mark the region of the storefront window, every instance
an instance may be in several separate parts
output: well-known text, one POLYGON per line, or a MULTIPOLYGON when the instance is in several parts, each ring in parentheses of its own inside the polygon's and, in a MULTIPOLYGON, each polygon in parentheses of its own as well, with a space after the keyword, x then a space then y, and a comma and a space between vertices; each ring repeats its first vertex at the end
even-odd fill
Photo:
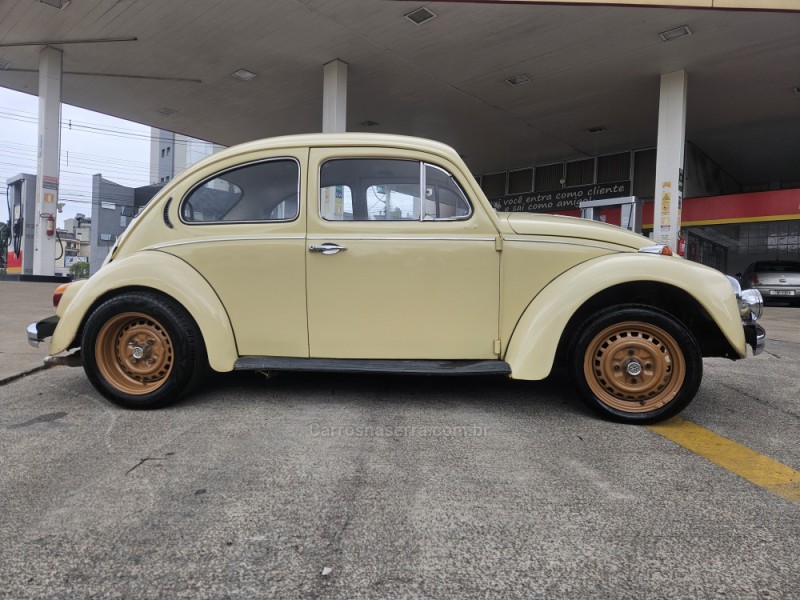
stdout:
POLYGON ((741 271, 751 262, 768 259, 777 260, 800 260, 800 220, 775 221, 713 225, 686 228, 687 236, 687 258, 709 265, 724 271, 733 272, 741 271), (727 264, 721 268, 724 256, 727 264))

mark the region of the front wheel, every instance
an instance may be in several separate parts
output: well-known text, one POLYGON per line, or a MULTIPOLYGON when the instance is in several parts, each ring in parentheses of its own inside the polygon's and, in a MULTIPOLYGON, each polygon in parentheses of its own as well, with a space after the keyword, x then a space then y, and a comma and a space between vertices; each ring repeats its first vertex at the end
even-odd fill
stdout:
POLYGON ((607 417, 620 422, 643 424, 664 420, 683 410, 695 396, 702 378, 702 356, 698 343, 688 329, 679 321, 667 313, 650 307, 635 305, 628 305, 603 310, 590 317, 579 329, 570 349, 568 369, 578 394, 587 404, 607 417))
POLYGON ((181 306, 171 299, 151 292, 129 292, 106 300, 92 312, 85 325, 82 338, 82 353, 85 372, 95 388, 111 401, 126 408, 150 409, 163 407, 175 402, 192 387, 204 370, 205 354, 201 335, 195 322, 181 306))

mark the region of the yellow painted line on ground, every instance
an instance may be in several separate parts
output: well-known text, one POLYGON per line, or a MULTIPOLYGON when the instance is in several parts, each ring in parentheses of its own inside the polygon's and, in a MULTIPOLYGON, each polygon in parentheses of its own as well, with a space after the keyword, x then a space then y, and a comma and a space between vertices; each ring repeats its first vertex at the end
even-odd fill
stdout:
POLYGON ((800 471, 795 470, 779 462, 696 424, 679 417, 675 417, 665 422, 647 427, 653 431, 760 487, 800 505, 800 471))
MULTIPOLYGON (((800 10, 800 1, 796 0, 501 0, 507 3, 532 4, 566 4, 589 5, 594 4, 642 7, 665 8, 726 9, 745 9, 761 11, 772 10, 800 10)), ((493 0, 479 0, 488 4, 493 0)))

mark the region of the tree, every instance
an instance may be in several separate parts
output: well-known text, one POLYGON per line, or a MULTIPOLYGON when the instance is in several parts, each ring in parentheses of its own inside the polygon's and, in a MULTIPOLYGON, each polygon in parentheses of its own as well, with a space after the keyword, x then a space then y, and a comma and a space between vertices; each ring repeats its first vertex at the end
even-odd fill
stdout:
POLYGON ((70 265, 69 270, 73 277, 73 279, 87 279, 89 276, 90 266, 88 261, 84 261, 80 262, 76 262, 70 265))

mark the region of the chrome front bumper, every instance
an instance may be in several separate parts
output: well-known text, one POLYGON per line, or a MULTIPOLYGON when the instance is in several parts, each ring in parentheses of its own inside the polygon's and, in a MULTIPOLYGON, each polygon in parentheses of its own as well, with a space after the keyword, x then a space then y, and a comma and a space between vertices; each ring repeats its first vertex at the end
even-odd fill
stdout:
POLYGON ((766 331, 757 321, 762 315, 764 302, 761 293, 756 289, 742 290, 741 286, 738 280, 731 276, 727 276, 736 298, 743 326, 746 342, 752 348, 754 357, 764 351, 766 340, 766 331))
POLYGON ((52 336, 58 323, 59 317, 54 315, 55 316, 48 317, 36 323, 30 324, 27 328, 27 335, 28 341, 31 346, 38 347, 40 343, 47 338, 52 336))
POLYGON ((763 326, 754 322, 752 323, 743 324, 746 341, 752 348, 754 356, 759 355, 765 349, 766 339, 766 332, 763 326))

